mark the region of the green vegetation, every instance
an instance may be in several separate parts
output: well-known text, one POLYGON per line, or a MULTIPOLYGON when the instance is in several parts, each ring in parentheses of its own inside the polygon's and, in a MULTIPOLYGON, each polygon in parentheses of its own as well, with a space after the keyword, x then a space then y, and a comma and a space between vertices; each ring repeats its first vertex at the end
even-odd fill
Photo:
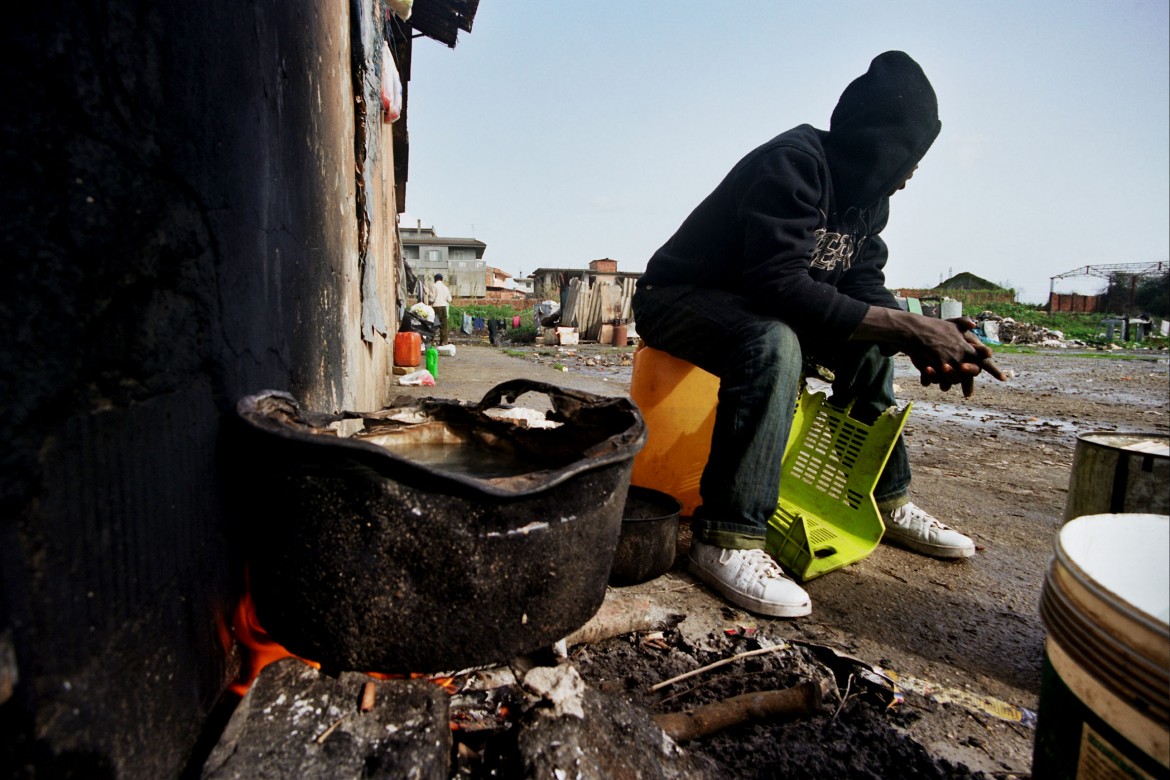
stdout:
POLYGON ((1095 313, 1089 314, 1061 312, 1050 314, 1038 307, 1026 304, 990 304, 983 310, 992 312, 1001 317, 1009 317, 1019 322, 1031 324, 1062 332, 1067 339, 1075 339, 1089 342, 1098 341, 1098 335, 1105 331, 1101 320, 1121 315, 1095 313))
POLYGON ((449 321, 453 331, 460 326, 464 314, 474 317, 482 317, 486 320, 491 319, 501 319, 508 321, 508 339, 514 343, 534 343, 537 332, 537 328, 534 323, 534 312, 530 306, 523 310, 517 310, 507 305, 475 305, 471 306, 451 306, 449 312, 449 321), (519 328, 511 328, 511 322, 518 313, 521 318, 521 324, 519 328))
MULTIPOLYGON (((964 312, 969 316, 975 317, 982 311, 989 311, 999 316, 1061 332, 1066 339, 1083 341, 1089 344, 1105 344, 1103 321, 1110 318, 1120 318, 1124 315, 1105 313, 1078 313, 1060 312, 1049 314, 1041 307, 1029 304, 1011 303, 1009 304, 990 304, 977 311, 964 312)), ((1167 347, 1167 339, 1155 334, 1140 342, 1142 346, 1156 349, 1167 347)), ((1008 351, 1010 345, 1003 345, 996 350, 1008 351)), ((1135 346, 1135 342, 1125 342, 1125 346, 1135 346)), ((1027 347, 1014 347, 1024 352, 1027 347)))
MULTIPOLYGON (((1126 352, 1107 350, 1095 351, 1073 350, 1067 350, 1060 353, 1076 358, 1145 361, 1165 359, 1164 355, 1160 356, 1150 353, 1155 350, 1164 350, 1167 346, 1167 339, 1157 339, 1151 338, 1141 343, 1142 350, 1134 352, 1126 352)), ((992 345, 995 354, 1036 354, 1043 349, 1032 345, 1008 344, 992 345)), ((1128 343, 1127 347, 1137 347, 1132 343, 1128 343)))
POLYGON ((508 305, 486 305, 456 306, 452 305, 449 311, 449 316, 460 320, 464 314, 474 317, 482 317, 486 319, 505 319, 510 323, 514 316, 519 313, 522 319, 522 323, 532 324, 533 312, 530 306, 524 311, 519 311, 508 305))
POLYGON ((536 336, 538 332, 536 326, 530 323, 525 324, 522 319, 521 327, 509 330, 509 339, 514 343, 525 343, 530 344, 535 343, 536 336))
MULTIPOLYGON (((966 307, 968 316, 976 316, 982 311, 990 311, 1001 317, 1010 317, 1018 322, 1062 332, 1066 339, 1083 341, 1089 344, 1104 345, 1107 328, 1103 323, 1108 319, 1119 319, 1144 313, 1152 316, 1155 323, 1161 319, 1170 318, 1170 274, 1135 276, 1131 274, 1117 273, 1111 276, 1106 290, 1102 295, 1106 311, 1086 314, 1064 312, 1048 313, 1040 306, 1017 303, 991 304, 966 307)), ((1168 340, 1154 333, 1142 342, 1140 346, 1152 348, 1166 348, 1168 340)), ((1133 342, 1127 342, 1124 346, 1138 346, 1133 342)))
POLYGON ((1137 312, 1146 312, 1158 317, 1170 317, 1170 274, 1138 276, 1124 273, 1116 273, 1111 276, 1105 295, 1107 303, 1106 307, 1112 310, 1121 310, 1137 312))

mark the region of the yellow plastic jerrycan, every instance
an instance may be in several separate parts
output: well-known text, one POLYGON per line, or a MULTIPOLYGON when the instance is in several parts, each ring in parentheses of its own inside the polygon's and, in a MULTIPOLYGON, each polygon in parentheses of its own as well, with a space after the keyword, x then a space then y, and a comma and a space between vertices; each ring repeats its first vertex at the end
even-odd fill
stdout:
POLYGON ((709 454, 720 379, 692 364, 640 343, 633 360, 630 395, 642 414, 647 427, 647 442, 634 460, 630 484, 660 491, 672 496, 682 504, 681 514, 689 517, 700 503, 699 488, 700 478, 709 454))

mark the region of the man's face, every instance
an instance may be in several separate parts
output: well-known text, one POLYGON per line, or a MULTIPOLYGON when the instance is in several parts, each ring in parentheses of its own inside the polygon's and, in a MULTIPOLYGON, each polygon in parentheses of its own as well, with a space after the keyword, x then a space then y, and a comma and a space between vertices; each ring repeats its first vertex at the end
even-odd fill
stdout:
POLYGON ((902 181, 888 193, 888 197, 892 197, 897 192, 905 188, 906 184, 913 176, 918 167, 916 164, 902 181))

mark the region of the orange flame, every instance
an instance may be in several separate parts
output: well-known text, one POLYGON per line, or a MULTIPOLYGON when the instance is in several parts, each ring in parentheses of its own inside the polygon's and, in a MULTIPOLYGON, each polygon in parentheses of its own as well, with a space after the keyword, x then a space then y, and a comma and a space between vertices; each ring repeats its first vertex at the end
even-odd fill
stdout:
MULTIPOLYGON (((230 686, 230 690, 242 697, 263 668, 272 663, 287 657, 294 657, 316 669, 320 669, 321 663, 296 656, 271 638, 258 621, 250 590, 246 590, 237 605, 233 618, 233 630, 244 651, 244 659, 240 678, 230 686)), ((389 674, 378 672, 366 672, 369 676, 380 680, 425 678, 438 685, 450 694, 458 693, 460 687, 453 676, 432 676, 420 673, 400 674, 389 674)))
MULTIPOLYGON (((252 683, 263 668, 272 663, 287 657, 297 657, 271 638, 259 623, 255 613, 254 605, 250 591, 246 591, 241 598, 234 613, 233 626, 236 636, 245 652, 241 678, 229 687, 235 693, 241 696, 246 694, 252 683)), ((319 663, 298 657, 299 659, 317 669, 321 668, 319 663)))

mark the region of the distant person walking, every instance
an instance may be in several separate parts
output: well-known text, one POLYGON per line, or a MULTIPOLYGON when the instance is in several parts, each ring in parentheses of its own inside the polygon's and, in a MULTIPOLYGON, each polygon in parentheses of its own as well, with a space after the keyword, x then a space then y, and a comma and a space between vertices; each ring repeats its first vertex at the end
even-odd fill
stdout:
POLYGON ((439 338, 439 346, 445 345, 449 343, 448 337, 449 333, 448 312, 452 297, 450 290, 445 283, 441 272, 434 275, 434 289, 431 302, 440 331, 439 338))

